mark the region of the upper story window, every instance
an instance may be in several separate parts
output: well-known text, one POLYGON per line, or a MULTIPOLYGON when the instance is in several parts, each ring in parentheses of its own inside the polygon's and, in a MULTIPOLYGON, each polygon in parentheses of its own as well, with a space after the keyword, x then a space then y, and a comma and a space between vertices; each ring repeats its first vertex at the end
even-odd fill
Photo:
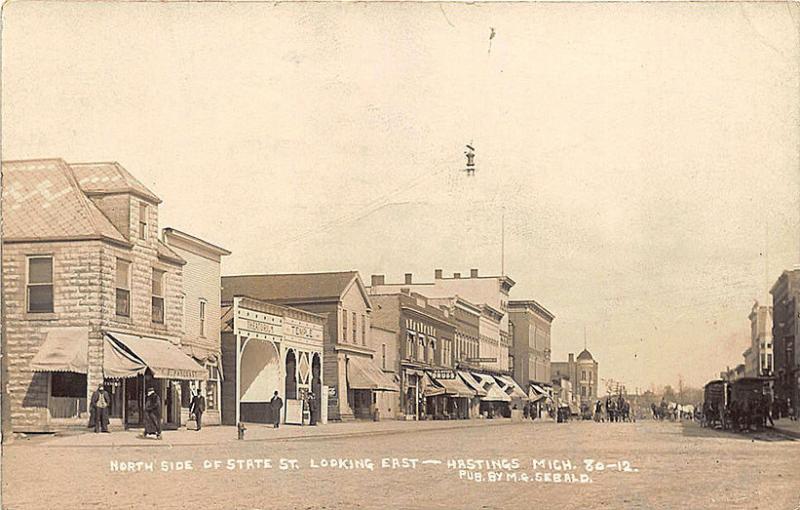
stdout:
POLYGON ((130 317, 130 262, 121 259, 117 259, 116 264, 116 315, 123 317, 130 317))
POLYGON ((348 315, 346 310, 342 310, 342 341, 345 342, 347 341, 348 325, 348 315))
POLYGON ((26 294, 27 308, 27 312, 32 313, 52 313, 54 309, 53 282, 53 260, 52 256, 37 256, 28 258, 28 273, 26 294))
POLYGON ((199 303, 199 334, 202 338, 206 336, 206 320, 205 322, 206 314, 206 301, 201 299, 199 303))
POLYGON ((406 338, 406 348, 405 357, 408 359, 413 359, 414 355, 414 349, 415 337, 414 333, 409 331, 406 338))
POLYGON ((382 369, 386 370, 387 364, 387 348, 386 343, 382 344, 382 369))
POLYGON ((361 316, 362 324, 361 333, 362 341, 362 345, 366 345, 366 326, 367 322, 365 314, 361 316))
POLYGON ((357 317, 356 312, 352 312, 352 339, 353 343, 357 343, 357 317))
POLYGON ((148 216, 148 205, 144 202, 139 202, 139 228, 138 230, 140 239, 146 239, 147 232, 148 216))
POLYGON ((151 309, 151 319, 153 323, 164 324, 164 282, 165 272, 157 269, 152 269, 152 286, 151 309))

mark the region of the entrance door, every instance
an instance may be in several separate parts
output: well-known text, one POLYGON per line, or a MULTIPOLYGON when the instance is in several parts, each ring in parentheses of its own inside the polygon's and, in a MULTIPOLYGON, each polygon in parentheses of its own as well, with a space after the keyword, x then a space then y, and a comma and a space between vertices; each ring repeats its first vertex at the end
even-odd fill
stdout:
POLYGON ((125 425, 136 427, 141 426, 142 422, 143 398, 143 376, 139 375, 140 376, 124 379, 125 388, 124 392, 125 398, 125 425))

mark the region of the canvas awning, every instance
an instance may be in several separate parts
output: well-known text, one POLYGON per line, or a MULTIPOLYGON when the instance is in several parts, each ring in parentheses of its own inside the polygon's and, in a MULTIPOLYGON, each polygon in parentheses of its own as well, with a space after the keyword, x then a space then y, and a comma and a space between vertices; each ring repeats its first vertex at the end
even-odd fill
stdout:
POLYGON ((503 388, 502 388, 507 394, 513 398, 519 398, 524 400, 528 400, 528 395, 511 377, 503 375, 499 375, 495 377, 503 388))
POLYGON ((476 392, 466 385, 457 375, 454 379, 437 378, 431 377, 433 381, 443 387, 446 395, 455 397, 468 398, 475 396, 476 392))
POLYGON ((423 391, 423 395, 426 397, 432 397, 446 394, 445 393, 445 389, 434 382, 433 378, 429 374, 425 373, 424 378, 425 383, 423 391))
POLYGON ((105 335, 110 338, 115 348, 119 348, 119 344, 125 347, 121 351, 129 355, 129 359, 141 362, 151 370, 156 378, 186 380, 207 380, 207 371, 168 340, 160 338, 146 337, 124 333, 109 332, 105 335))
POLYGON ((45 333, 45 340, 31 361, 31 370, 39 372, 70 372, 86 374, 88 369, 88 349, 89 327, 63 327, 49 330, 45 333))
MULTIPOLYGON (((45 341, 31 362, 31 369, 35 371, 60 372, 72 372, 86 374, 88 369, 88 349, 89 327, 64 327, 47 331, 45 341)), ((119 378, 132 377, 144 372, 146 367, 143 363, 112 344, 106 336, 104 340, 103 373, 104 377, 113 378, 119 378)))
POLYGON ((472 373, 473 377, 480 381, 481 387, 486 391, 486 395, 480 398, 484 401, 494 401, 511 402, 511 397, 502 390, 492 376, 478 373, 472 373))
POLYGON ((545 400, 550 399, 549 393, 542 387, 536 384, 530 383, 529 388, 529 397, 532 402, 537 402, 541 400, 545 400))
POLYGON ((384 373, 374 365, 370 359, 355 357, 349 357, 347 363, 347 378, 348 386, 352 389, 365 389, 379 391, 395 391, 399 392, 399 386, 384 373))
POLYGON ((457 373, 468 386, 474 390, 476 394, 480 397, 486 396, 487 392, 483 389, 480 383, 468 372, 458 371, 457 373))

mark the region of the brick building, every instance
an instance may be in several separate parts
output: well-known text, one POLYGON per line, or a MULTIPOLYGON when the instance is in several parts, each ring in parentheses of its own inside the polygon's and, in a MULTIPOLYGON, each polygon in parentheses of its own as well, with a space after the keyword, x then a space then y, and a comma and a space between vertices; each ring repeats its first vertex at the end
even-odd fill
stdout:
POLYGON ((153 387, 162 395, 162 414, 166 427, 180 425, 180 380, 205 380, 205 370, 180 350, 183 316, 183 269, 186 262, 158 238, 158 206, 162 201, 117 163, 69 164, 59 159, 3 162, 3 201, 4 231, 3 243, 3 276, 4 320, 8 357, 8 395, 13 429, 17 431, 46 431, 86 422, 88 396, 103 380, 112 397, 110 412, 112 423, 138 426, 141 422, 145 387, 153 387))
POLYGON ((773 322, 772 333, 774 356, 774 374, 776 378, 776 395, 782 399, 790 399, 797 414, 800 400, 800 353, 798 353, 797 344, 800 310, 800 268, 789 271, 784 271, 775 283, 770 291, 773 299, 773 322))
POLYGON ((551 363, 551 379, 568 379, 571 383, 571 388, 573 397, 576 402, 582 404, 590 404, 596 401, 598 396, 598 364, 588 350, 584 349, 578 356, 576 361, 573 353, 568 353, 568 362, 555 362, 551 363))
POLYGON ((756 301, 749 316, 751 327, 751 341, 750 345, 743 354, 745 361, 745 376, 754 377, 765 375, 772 375, 774 366, 772 329, 773 325, 773 306, 760 305, 756 301))

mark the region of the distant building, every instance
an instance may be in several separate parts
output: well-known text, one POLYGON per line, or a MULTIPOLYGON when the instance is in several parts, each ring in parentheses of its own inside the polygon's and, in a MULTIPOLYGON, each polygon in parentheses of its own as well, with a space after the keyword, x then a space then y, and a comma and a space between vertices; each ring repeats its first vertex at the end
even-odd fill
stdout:
POLYGON ((800 308, 800 269, 794 269, 790 271, 784 271, 775 283, 770 291, 773 299, 773 323, 772 332, 774 356, 774 373, 776 377, 776 392, 779 398, 791 399, 793 408, 798 412, 800 400, 800 355, 797 348, 797 342, 800 308))
POLYGON ((569 353, 567 362, 555 362, 551 363, 552 378, 563 377, 568 378, 572 383, 572 390, 576 401, 589 404, 597 400, 598 396, 598 364, 588 350, 584 349, 578 356, 576 361, 573 353, 569 353))
POLYGON ((747 350, 743 353, 744 361, 744 370, 745 376, 752 376, 772 375, 774 366, 773 363, 773 338, 772 334, 773 322, 772 318, 773 312, 773 306, 759 305, 757 301, 753 307, 749 316, 751 327, 751 343, 747 350))
POLYGON ((509 303, 509 315, 511 323, 511 353, 513 357, 513 377, 524 388, 528 388, 530 383, 537 383, 549 385, 551 381, 551 324, 555 316, 535 301, 531 300, 511 301, 509 303))
POLYGON ((413 275, 409 273, 405 274, 404 283, 386 284, 384 275, 372 275, 369 293, 380 294, 399 293, 402 288, 423 295, 430 299, 459 297, 481 308, 481 316, 479 320, 479 344, 477 357, 471 358, 481 369, 498 373, 510 373, 510 364, 509 353, 510 341, 508 311, 509 293, 515 282, 507 276, 479 276, 478 269, 471 269, 469 277, 462 277, 460 273, 454 273, 452 277, 444 277, 442 270, 436 269, 433 282, 421 283, 413 283, 413 275))

